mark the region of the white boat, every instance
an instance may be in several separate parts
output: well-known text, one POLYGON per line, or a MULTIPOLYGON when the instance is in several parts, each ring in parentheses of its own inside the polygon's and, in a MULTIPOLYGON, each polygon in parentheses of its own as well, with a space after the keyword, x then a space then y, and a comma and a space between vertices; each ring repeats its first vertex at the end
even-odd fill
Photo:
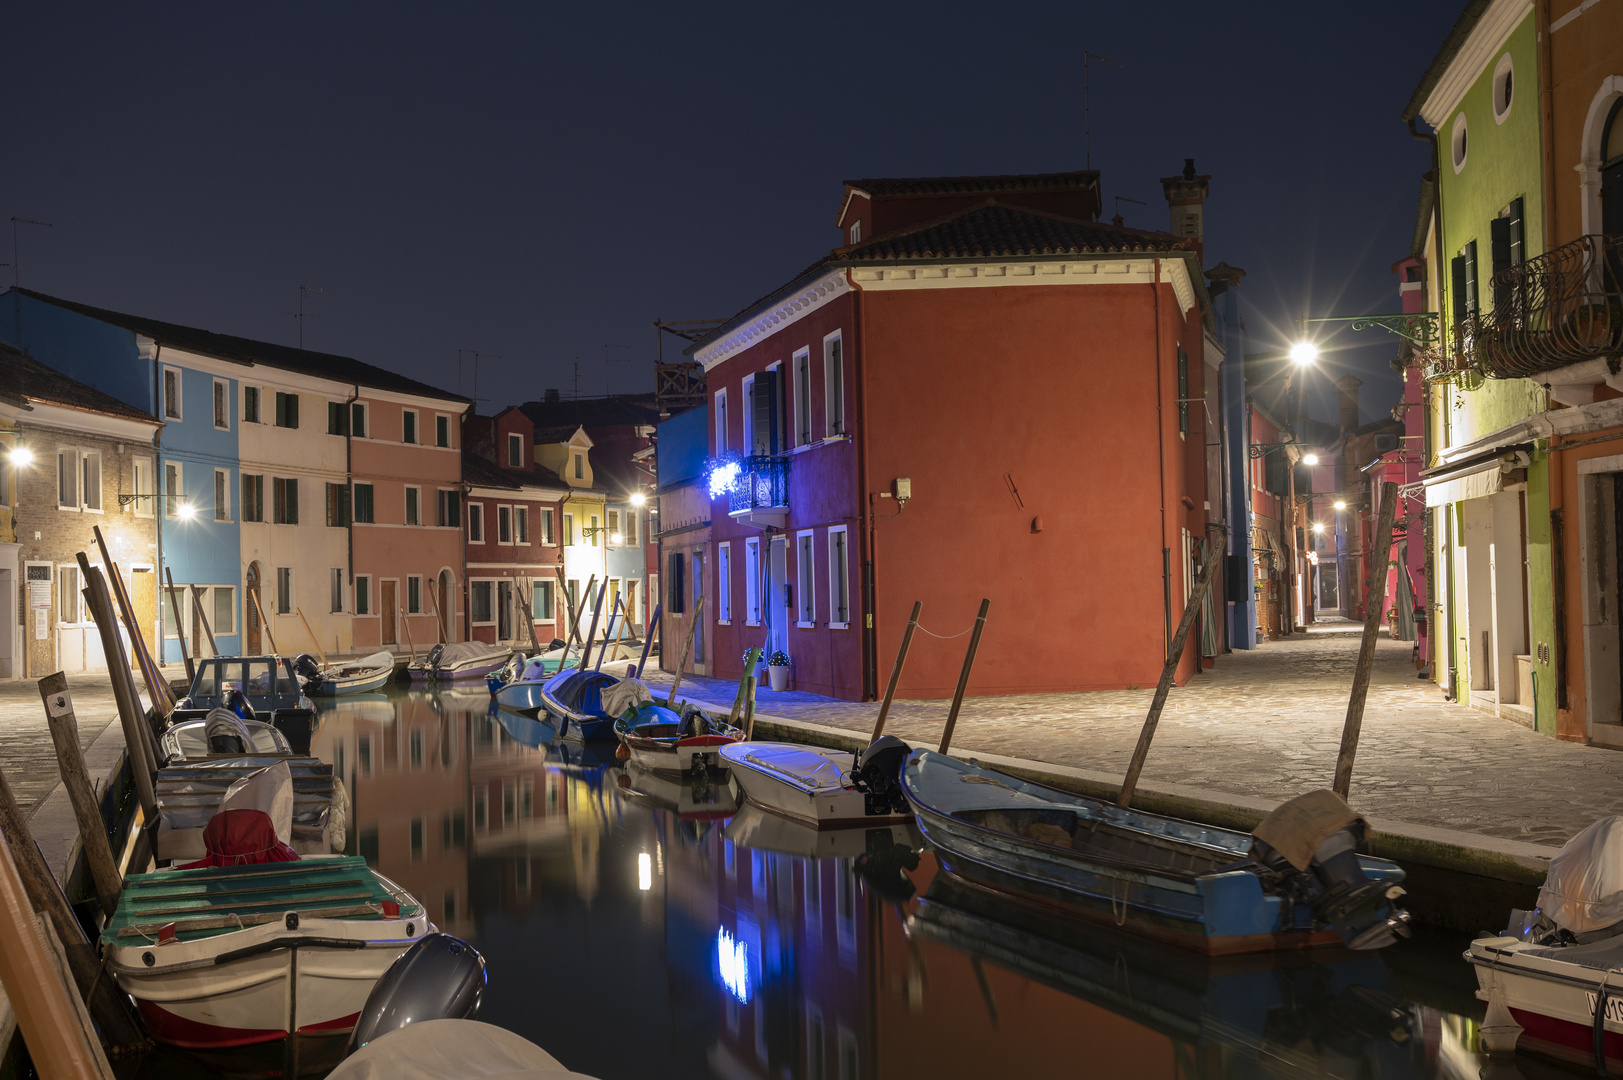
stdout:
MULTIPOLYGON (((730 782, 737 784, 747 798, 761 808, 819 828, 859 824, 882 825, 911 820, 912 813, 898 809, 892 797, 875 798, 853 753, 825 748, 784 743, 742 742, 720 747, 719 756, 730 772, 730 782)), ((863 753, 864 759, 883 743, 895 743, 905 761, 906 746, 887 738, 863 753)))
POLYGON ((248 755, 206 758, 160 768, 155 784, 160 816, 155 855, 161 860, 181 862, 205 856, 204 833, 210 819, 218 812, 233 786, 266 768, 285 763, 289 770, 293 795, 290 835, 283 841, 302 855, 323 855, 332 850, 331 818, 335 787, 331 764, 309 757, 277 755, 248 755))
POLYGON ((873 851, 878 839, 916 849, 922 847, 924 841, 915 826, 906 822, 870 827, 866 824, 842 828, 817 829, 762 810, 759 806, 746 804, 730 820, 724 831, 724 837, 738 847, 808 858, 853 858, 873 851))
POLYGON ((335 696, 369 692, 382 689, 393 679, 395 670, 395 657, 391 652, 383 650, 355 660, 331 665, 322 670, 322 680, 312 688, 311 693, 323 696, 335 696))
POLYGON ((432 680, 440 681, 481 678, 505 665, 514 650, 510 647, 473 641, 435 645, 424 659, 408 665, 407 672, 413 682, 432 680))
POLYGON ((397 885, 368 868, 360 857, 328 857, 286 862, 137 874, 128 878, 117 911, 100 936, 108 968, 122 990, 134 998, 149 1031, 160 1041, 186 1047, 221 1048, 281 1040, 290 1033, 340 1035, 350 1032, 374 984, 400 954, 433 929, 421 904, 397 885))
POLYGON ((293 753, 285 737, 273 725, 256 720, 243 720, 226 710, 214 709, 207 718, 183 721, 172 725, 163 732, 159 741, 160 752, 166 764, 203 759, 220 754, 289 755, 293 753))
POLYGON ((512 1080, 592 1080, 583 1074, 572 1072, 537 1045, 508 1030, 472 1019, 434 1019, 413 1023, 379 1037, 353 1053, 329 1075, 329 1080, 466 1080, 470 1077, 500 1077, 512 1080))

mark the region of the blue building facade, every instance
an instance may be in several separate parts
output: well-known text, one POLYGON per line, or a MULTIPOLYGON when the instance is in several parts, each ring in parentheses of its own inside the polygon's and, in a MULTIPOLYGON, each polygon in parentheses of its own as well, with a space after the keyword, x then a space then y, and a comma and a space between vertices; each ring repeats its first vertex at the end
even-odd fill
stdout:
MULTIPOLYGON (((234 372, 242 364, 163 345, 137 328, 143 321, 14 288, 0 295, 0 337, 46 365, 162 420, 153 475, 137 497, 153 499, 157 520, 161 584, 166 570, 178 590, 187 641, 207 644, 210 632, 218 655, 234 655, 243 652, 243 599, 239 513, 238 431, 240 394, 234 372)), ((159 612, 164 625, 163 660, 176 663, 182 658, 171 605, 165 593, 159 612)), ((161 336, 164 324, 153 323, 150 331, 161 336)))

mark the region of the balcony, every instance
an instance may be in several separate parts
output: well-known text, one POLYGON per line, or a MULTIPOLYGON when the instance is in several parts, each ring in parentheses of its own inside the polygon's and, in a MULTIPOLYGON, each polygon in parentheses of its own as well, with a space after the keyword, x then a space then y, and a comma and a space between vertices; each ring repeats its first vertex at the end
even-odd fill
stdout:
POLYGON ((790 459, 783 456, 748 456, 739 459, 739 472, 729 488, 729 517, 759 528, 772 527, 781 528, 787 525, 790 459))
POLYGON ((1623 339, 1623 236, 1589 235, 1496 274, 1489 283, 1494 302, 1492 313, 1471 319, 1458 335, 1460 355, 1491 378, 1535 378, 1551 386, 1553 396, 1572 405, 1593 400, 1593 386, 1618 381, 1619 346, 1623 339))

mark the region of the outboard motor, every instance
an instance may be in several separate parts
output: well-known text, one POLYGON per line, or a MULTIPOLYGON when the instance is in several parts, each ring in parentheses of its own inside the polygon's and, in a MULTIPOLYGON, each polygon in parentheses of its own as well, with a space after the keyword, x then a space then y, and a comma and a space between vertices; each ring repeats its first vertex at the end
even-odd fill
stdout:
POLYGON ((1283 889, 1311 907, 1316 917, 1333 928, 1348 948, 1357 950, 1378 949, 1409 933, 1410 914, 1395 904, 1405 891, 1398 885, 1366 877, 1356 851, 1365 836, 1366 824, 1337 794, 1323 789, 1294 799, 1275 809, 1253 833, 1251 853, 1258 863, 1280 875, 1283 889))
POLYGON ((908 804, 900 783, 902 770, 911 752, 911 747, 894 736, 882 736, 859 754, 851 772, 855 786, 865 794, 865 813, 870 816, 884 816, 909 813, 908 804))
POLYGON ((256 719, 255 713, 247 696, 240 688, 233 686, 224 691, 221 698, 221 708, 229 711, 240 719, 247 720, 256 719))
POLYGON ((437 670, 439 661, 443 653, 444 647, 443 642, 433 646, 429 651, 424 662, 424 671, 431 673, 437 670))
POLYGON ((306 653, 302 653, 296 657, 293 664, 295 672, 300 679, 303 691, 308 692, 316 688, 322 681, 324 677, 320 666, 315 658, 306 653))
POLYGON ((415 1022, 443 1019, 472 1019, 478 1011, 487 979, 484 958, 472 945, 444 933, 427 934, 397 958, 375 984, 359 1014, 345 1054, 352 1054, 374 1039, 415 1022))

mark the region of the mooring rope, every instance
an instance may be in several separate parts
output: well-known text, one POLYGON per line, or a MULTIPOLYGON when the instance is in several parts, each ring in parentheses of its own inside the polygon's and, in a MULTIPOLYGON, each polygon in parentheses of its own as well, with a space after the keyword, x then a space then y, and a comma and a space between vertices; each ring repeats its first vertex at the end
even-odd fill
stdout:
POLYGON ((935 634, 919 624, 915 624, 915 629, 933 638, 940 640, 952 640, 956 638, 961 637, 970 632, 974 626, 973 621, 969 626, 956 634, 950 635, 935 634))

